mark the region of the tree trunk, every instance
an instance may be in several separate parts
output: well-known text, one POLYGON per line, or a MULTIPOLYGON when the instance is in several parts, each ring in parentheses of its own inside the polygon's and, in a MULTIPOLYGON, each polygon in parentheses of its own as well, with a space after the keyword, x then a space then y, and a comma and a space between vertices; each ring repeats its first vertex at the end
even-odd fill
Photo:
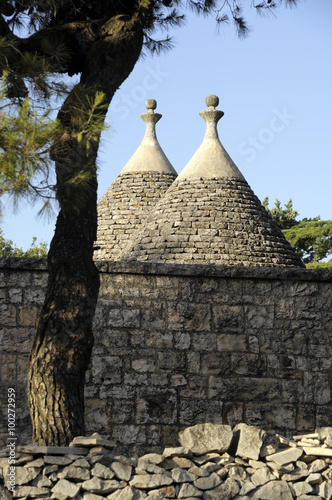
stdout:
POLYGON ((78 117, 77 94, 79 90, 82 108, 97 91, 104 91, 107 107, 118 88, 131 72, 139 56, 142 46, 142 31, 122 16, 111 20, 102 29, 102 38, 92 44, 85 58, 85 67, 81 77, 81 83, 69 95, 59 115, 66 131, 64 135, 66 154, 56 162, 58 188, 57 195, 60 206, 55 232, 48 256, 48 270, 49 274, 46 298, 40 315, 37 321, 36 334, 30 357, 28 387, 28 397, 33 429, 33 440, 42 445, 67 445, 74 436, 84 434, 84 384, 93 344, 92 323, 99 291, 99 274, 93 262, 93 245, 96 238, 97 213, 96 204, 97 189, 96 160, 99 141, 98 132, 90 147, 74 138, 73 124, 78 117), (65 182, 83 170, 89 178, 81 191, 65 182))

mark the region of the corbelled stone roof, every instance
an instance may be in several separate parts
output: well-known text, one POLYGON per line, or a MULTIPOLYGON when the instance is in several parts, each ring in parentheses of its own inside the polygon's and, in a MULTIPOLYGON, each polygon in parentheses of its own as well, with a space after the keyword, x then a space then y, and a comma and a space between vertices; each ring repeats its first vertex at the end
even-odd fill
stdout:
POLYGON ((221 144, 217 133, 217 123, 224 113, 214 108, 218 105, 219 99, 215 96, 210 96, 205 100, 209 109, 200 113, 207 125, 206 134, 201 145, 179 176, 153 210, 144 224, 124 249, 121 258, 143 261, 171 263, 187 263, 246 266, 303 266, 301 261, 251 189, 243 176, 221 144))
POLYGON ((154 112, 157 102, 151 99, 146 102, 148 112, 140 115, 146 124, 146 132, 141 144, 98 203, 98 218, 97 239, 95 243, 94 260, 117 260, 121 251, 130 238, 140 227, 151 209, 159 200, 175 179, 177 174, 160 146, 156 136, 155 125, 163 115, 154 112))

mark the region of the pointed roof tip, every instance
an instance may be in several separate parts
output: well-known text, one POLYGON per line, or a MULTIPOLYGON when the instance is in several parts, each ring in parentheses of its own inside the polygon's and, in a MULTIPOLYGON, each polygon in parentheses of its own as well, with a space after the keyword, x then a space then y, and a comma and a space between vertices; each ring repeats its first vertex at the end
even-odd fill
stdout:
POLYGON ((179 175, 177 179, 183 179, 191 177, 210 178, 226 177, 227 178, 235 178, 245 180, 244 177, 220 142, 217 129, 217 125, 220 119, 224 116, 224 112, 215 108, 219 105, 219 100, 218 96, 212 94, 206 97, 205 102, 208 109, 204 110, 199 113, 206 123, 206 131, 203 141, 198 149, 179 175))
POLYGON ((156 135, 155 124, 161 119, 162 115, 154 112, 157 106, 156 100, 152 99, 148 99, 145 104, 148 111, 147 113, 140 114, 140 116, 146 124, 146 129, 145 134, 141 143, 133 155, 121 171, 120 175, 125 173, 134 172, 163 172, 177 175, 177 173, 166 156, 159 143, 156 135))

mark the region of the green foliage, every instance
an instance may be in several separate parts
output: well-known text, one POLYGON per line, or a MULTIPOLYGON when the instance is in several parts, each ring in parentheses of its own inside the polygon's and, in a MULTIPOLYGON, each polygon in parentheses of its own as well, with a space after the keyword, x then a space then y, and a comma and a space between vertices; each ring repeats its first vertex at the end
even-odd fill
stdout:
POLYGON ((39 114, 37 109, 32 107, 28 96, 20 103, 9 102, 7 98, 8 82, 6 73, 1 80, 0 93, 0 154, 2 174, 0 180, 0 196, 5 193, 11 197, 15 206, 23 198, 33 201, 40 196, 45 197, 50 197, 51 185, 50 181, 51 171, 50 151, 53 143, 60 133, 60 128, 58 122, 50 119, 50 109, 39 114))
POLYGON ((332 267, 332 261, 327 262, 320 262, 328 256, 332 254, 332 220, 320 220, 320 216, 309 219, 305 218, 299 221, 295 220, 300 214, 292 208, 293 206, 291 198, 282 209, 280 201, 276 198, 274 207, 270 210, 268 206, 269 200, 267 196, 262 203, 265 208, 275 222, 282 231, 284 235, 296 252, 302 259, 306 266, 311 268, 316 267, 332 267))
POLYGON ((332 269, 332 259, 326 262, 315 262, 306 264, 306 268, 311 269, 332 269))
POLYGON ((47 243, 42 242, 37 246, 37 238, 33 236, 32 242, 30 247, 27 251, 23 251, 22 249, 15 246, 12 240, 8 240, 4 238, 3 232, 0 227, 0 257, 16 257, 45 258, 47 255, 47 243))
POLYGON ((270 210, 268 206, 269 202, 269 198, 265 197, 262 203, 265 208, 272 218, 277 224, 281 230, 288 229, 297 224, 296 218, 299 214, 297 211, 293 210, 293 205, 291 199, 286 203, 284 210, 281 206, 281 202, 276 198, 274 207, 270 210))
POLYGON ((322 221, 318 216, 314 219, 304 219, 289 229, 283 231, 286 238, 296 250, 303 260, 304 263, 318 262, 325 258, 332 253, 332 220, 322 221))
POLYGON ((103 113, 105 109, 104 94, 100 92, 90 92, 91 98, 82 85, 76 85, 71 98, 71 119, 70 123, 71 133, 67 135, 65 125, 51 118, 51 109, 40 109, 32 104, 30 97, 26 97, 23 101, 9 101, 7 96, 8 88, 8 75, 4 73, 0 85, 0 155, 2 174, 0 180, 0 196, 6 194, 16 207, 23 198, 31 203, 44 200, 42 207, 38 214, 50 213, 55 197, 63 199, 64 195, 76 207, 84 198, 84 189, 88 187, 94 168, 94 164, 90 171, 86 169, 72 170, 73 159, 68 153, 71 145, 76 142, 78 146, 76 150, 76 163, 84 163, 84 159, 89 153, 92 148, 97 149, 101 131, 106 128, 103 119, 103 113), (62 164, 62 178, 55 181, 53 159, 62 164))

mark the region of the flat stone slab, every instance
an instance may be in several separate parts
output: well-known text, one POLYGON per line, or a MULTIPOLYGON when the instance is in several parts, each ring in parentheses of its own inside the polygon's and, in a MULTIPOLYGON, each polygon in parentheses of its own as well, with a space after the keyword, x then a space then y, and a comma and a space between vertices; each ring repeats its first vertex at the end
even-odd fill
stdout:
POLYGON ((304 451, 300 448, 291 448, 284 450, 268 456, 266 458, 267 461, 273 461, 279 464, 279 465, 283 465, 291 462, 295 462, 302 456, 303 452, 304 451))
POLYGON ((332 457, 332 450, 331 448, 315 447, 306 447, 304 448, 303 448, 306 455, 317 456, 321 456, 332 457))
POLYGON ((138 475, 134 476, 130 483, 131 486, 140 489, 154 489, 163 486, 168 486, 172 484, 173 480, 169 476, 162 474, 155 474, 151 475, 147 474, 145 475, 138 475))
POLYGON ((14 490, 13 494, 13 498, 19 498, 26 497, 37 498, 35 497, 42 498, 49 498, 50 496, 50 490, 46 488, 41 488, 33 486, 24 486, 22 487, 14 490))
POLYGON ((81 455, 85 455, 89 452, 85 448, 71 447, 44 446, 30 445, 23 446, 17 446, 16 448, 17 452, 22 453, 26 453, 34 455, 61 455, 72 454, 81 455))
POLYGON ((180 447, 171 447, 165 448, 163 453, 163 457, 167 458, 171 458, 175 456, 180 457, 192 457, 193 455, 192 451, 187 447, 182 446, 180 447))
POLYGON ((46 464, 55 465, 59 465, 63 466, 71 464, 73 461, 73 459, 67 456, 54 456, 50 455, 48 456, 44 456, 45 465, 46 464))
POLYGON ((98 446, 102 446, 106 448, 113 448, 117 445, 114 441, 108 440, 104 438, 96 433, 89 437, 80 436, 76 436, 68 446, 72 449, 78 446, 89 447, 98 446))
POLYGON ((182 446, 189 448, 193 453, 202 454, 215 451, 222 453, 227 451, 231 443, 233 436, 232 428, 228 425, 206 423, 204 424, 198 424, 194 426, 186 428, 185 430, 179 433, 179 440, 182 446))

